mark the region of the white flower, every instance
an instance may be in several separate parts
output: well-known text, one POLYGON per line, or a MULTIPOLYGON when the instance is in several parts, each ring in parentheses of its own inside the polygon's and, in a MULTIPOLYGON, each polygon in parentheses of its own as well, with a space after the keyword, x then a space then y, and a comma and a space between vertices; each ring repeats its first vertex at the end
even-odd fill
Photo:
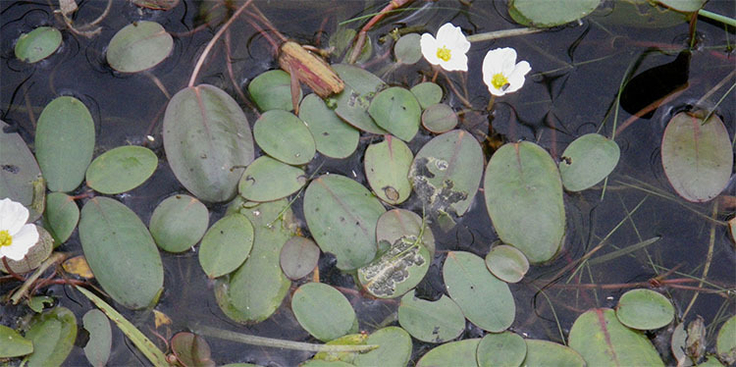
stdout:
POLYGON ((532 69, 527 61, 522 61, 516 64, 517 52, 512 48, 501 48, 488 51, 482 63, 483 80, 487 85, 490 93, 496 96, 502 96, 507 93, 515 92, 523 86, 525 79, 525 75, 532 69))
POLYGON ((5 257, 17 261, 23 260, 29 249, 38 242, 39 238, 38 230, 34 224, 25 224, 29 216, 29 211, 21 204, 13 201, 8 198, 0 200, 0 258, 5 257))
POLYGON ((423 55, 428 62, 433 65, 438 65, 448 71, 458 70, 467 71, 467 66, 468 60, 466 54, 470 47, 470 43, 463 34, 460 27, 456 27, 450 23, 446 23, 438 29, 436 40, 431 34, 426 33, 421 36, 420 43, 421 50, 423 55))

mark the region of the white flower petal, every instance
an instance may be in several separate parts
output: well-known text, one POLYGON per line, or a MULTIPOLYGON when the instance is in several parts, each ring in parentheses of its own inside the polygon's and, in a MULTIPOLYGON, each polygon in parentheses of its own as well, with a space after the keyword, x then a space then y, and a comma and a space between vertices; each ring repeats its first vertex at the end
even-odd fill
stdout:
POLYGON ((503 60, 501 59, 502 49, 496 49, 494 50, 489 50, 484 58, 482 66, 482 70, 484 77, 484 81, 487 79, 489 82, 492 76, 502 71, 503 60))
POLYGON ((13 237, 11 246, 4 246, 0 247, 0 256, 5 256, 12 260, 19 261, 23 259, 28 252, 28 250, 38 242, 39 238, 38 230, 34 224, 25 224, 13 237))
POLYGON ((532 69, 527 61, 522 61, 517 64, 512 73, 507 77, 510 84, 510 86, 506 91, 507 93, 511 93, 516 91, 522 87, 525 81, 525 75, 532 69))
POLYGON ((503 48, 501 53, 502 61, 502 67, 501 72, 506 76, 510 75, 513 71, 516 65, 516 61, 517 55, 516 51, 512 48, 503 48))
POLYGON ((467 65, 468 59, 465 54, 458 54, 460 55, 455 55, 447 62, 441 62, 440 64, 445 70, 450 71, 458 70, 463 71, 467 71, 468 69, 467 65))
POLYGON ((8 198, 0 200, 0 230, 7 230, 11 236, 18 231, 26 222, 29 216, 28 210, 21 204, 13 201, 8 198))
POLYGON ((430 64, 434 65, 438 65, 441 60, 437 56, 438 43, 436 39, 431 35, 426 33, 421 36, 420 41, 420 45, 421 51, 424 57, 430 64))

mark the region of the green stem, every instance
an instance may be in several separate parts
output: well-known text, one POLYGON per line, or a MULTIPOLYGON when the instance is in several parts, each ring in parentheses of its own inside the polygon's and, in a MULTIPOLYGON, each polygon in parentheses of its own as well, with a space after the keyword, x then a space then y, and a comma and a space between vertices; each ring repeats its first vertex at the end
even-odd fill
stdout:
POLYGON ((511 29, 482 33, 468 36, 467 39, 470 43, 476 42, 492 40, 496 39, 501 38, 531 34, 537 33, 545 31, 545 29, 535 28, 519 28, 517 29, 511 29))
POLYGON ((736 19, 735 19, 718 14, 703 9, 699 9, 701 10, 698 10, 698 15, 710 19, 723 23, 732 27, 736 27, 736 19))
MULTIPOLYGON (((26 295, 29 290, 31 286, 50 266, 56 263, 64 260, 67 256, 67 254, 57 252, 52 255, 41 264, 36 270, 24 283, 19 290, 15 292, 11 298, 11 303, 15 305, 19 303, 22 297, 26 295)), ((10 270, 9 267, 5 266, 10 270)))
POLYGON ((378 348, 378 345, 334 345, 314 344, 284 340, 257 336, 239 333, 227 330, 196 324, 190 326, 190 328, 195 334, 212 337, 253 345, 268 347, 297 350, 312 352, 326 352, 330 353, 345 352, 367 352, 372 350, 378 348))

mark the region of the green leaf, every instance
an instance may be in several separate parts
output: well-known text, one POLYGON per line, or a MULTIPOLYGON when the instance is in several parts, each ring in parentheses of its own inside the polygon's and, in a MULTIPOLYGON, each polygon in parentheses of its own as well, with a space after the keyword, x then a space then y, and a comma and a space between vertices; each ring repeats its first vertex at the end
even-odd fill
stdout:
POLYGON ((206 232, 209 224, 209 213, 205 205, 195 198, 187 195, 173 195, 160 203, 154 210, 149 223, 149 230, 157 245, 163 250, 176 253, 185 251, 196 245, 206 232))
POLYGON ((92 158, 95 141, 95 129, 91 114, 82 102, 73 97, 63 96, 55 99, 46 106, 40 116, 37 124, 35 142, 36 157, 41 170, 50 190, 54 191, 67 192, 74 190, 84 179, 85 172, 92 158))
POLYGON ((23 34, 19 37, 15 46, 14 51, 16 58, 28 63, 35 63, 44 59, 53 54, 59 47, 62 41, 62 35, 56 28, 42 26, 44 27, 39 27, 28 33, 23 34))
POLYGON ((707 122, 703 123, 703 110, 694 114, 683 112, 676 114, 670 121, 665 129, 661 147, 662 164, 666 175, 670 183, 678 194, 687 200, 695 202, 703 202, 708 201, 719 195, 727 185, 733 168, 733 152, 729 138, 728 132, 720 118, 715 114, 711 115, 707 122))
POLYGON ((167 366, 169 365, 163 352, 157 348, 155 344, 149 339, 139 330, 112 307, 103 300, 91 292, 79 286, 73 286, 77 290, 90 300, 111 320, 118 326, 121 330, 154 366, 167 366))
POLYGON ((364 187, 358 183, 344 176, 333 174, 321 176, 313 180, 306 190, 304 201, 304 213, 310 232, 322 251, 333 253, 337 258, 337 267, 343 270, 353 270, 368 264, 372 261, 376 253, 376 226, 378 219, 385 211, 381 203, 364 187))
POLYGON ((422 114, 422 125, 429 131, 433 133, 443 133, 455 128, 458 122, 458 118, 455 112, 450 106, 442 103, 439 103, 428 106, 422 114))
POLYGON ((560 344, 544 340, 534 340, 526 339, 527 351, 526 358, 522 365, 524 367, 546 366, 549 367, 582 367, 586 366, 586 362, 580 354, 574 350, 570 348, 560 344))
POLYGON ((306 184, 307 180, 305 172, 301 169, 281 162, 268 156, 261 156, 248 166, 242 176, 239 183, 239 193, 246 199, 259 202, 278 200, 292 194, 297 191, 306 184))
POLYGON ((447 295, 442 295, 440 299, 436 301, 429 301, 416 298, 414 294, 408 293, 402 297, 398 311, 398 317, 401 327, 408 331, 413 337, 419 340, 430 343, 442 343, 456 338, 461 335, 465 328, 465 318, 459 306, 451 299, 447 295))
POLYGON ((345 158, 354 153, 358 145, 360 135, 359 131, 338 117, 333 110, 329 109, 323 100, 313 93, 304 98, 301 103, 299 111, 299 118, 306 123, 315 141, 317 151, 331 158, 345 158))
POLYGON ((504 245, 494 246, 485 258, 486 265, 489 271, 498 278, 509 283, 518 283, 524 276, 529 268, 529 262, 525 255, 513 246, 504 245))
POLYGON ((721 360, 730 365, 736 362, 736 316, 731 316, 721 327, 718 333, 716 345, 716 350, 721 360))
POLYGON ((0 344, 0 358, 9 358, 21 356, 29 354, 34 350, 32 341, 25 338, 13 329, 3 325, 0 325, 0 340, 3 340, 0 344))
POLYGON ((244 215, 237 213, 226 215, 226 216, 219 220, 207 231, 202 239, 199 251, 199 261, 205 273, 211 278, 215 278, 230 273, 236 269, 245 261, 249 254, 253 245, 254 233, 253 227, 248 219, 244 215))
POLYGON ((536 144, 528 142, 506 144, 497 150, 490 160, 486 169, 484 184, 486 206, 495 229, 502 241, 515 247, 522 251, 531 263, 540 263, 551 259, 557 252, 560 247, 565 230, 565 216, 562 186, 558 169, 549 154, 536 144))
POLYGON ((349 302, 344 295, 334 288, 326 284, 310 282, 303 285, 294 291, 292 298, 291 307, 300 325, 314 337, 325 342, 338 338, 348 333, 356 320, 355 312, 349 302))
POLYGON ((559 0, 554 2, 533 0, 510 0, 508 4, 509 15, 518 23, 525 26, 544 28, 558 26, 583 18, 589 14, 599 6, 601 0, 559 0))
POLYGON ((154 172, 158 164, 158 159, 155 153, 147 148, 139 146, 121 146, 108 151, 95 158, 89 166, 86 173, 87 185, 91 188, 100 193, 113 195, 129 191, 137 187, 147 180, 154 172))
POLYGON ((366 150, 364 157, 364 163, 366 175, 369 184, 374 193, 381 199, 389 204, 396 205, 401 203, 407 200, 411 193, 411 184, 407 177, 413 158, 413 154, 407 145, 402 141, 394 138, 390 135, 386 135, 385 140, 379 143, 370 145, 366 150))
POLYGON ((421 108, 417 100, 409 90, 399 87, 390 87, 378 93, 372 100, 368 109, 369 114, 373 118, 377 125, 399 138, 407 142, 412 140, 418 131, 419 127, 421 112, 421 108))
POLYGON ((376 93, 385 88, 386 84, 379 78, 369 72, 355 66, 343 64, 335 64, 331 66, 344 82, 345 86, 344 90, 336 96, 337 102, 337 107, 334 112, 341 118, 354 127, 367 132, 375 134, 386 134, 386 131, 379 127, 367 112, 371 102, 376 93))
POLYGON ((481 339, 477 338, 473 339, 467 339, 443 344, 431 350, 422 356, 417 363, 416 367, 460 366, 477 366, 476 355, 477 348, 481 339))
MULTIPOLYGON (((41 216, 41 213, 33 209, 34 195, 34 181, 41 177, 41 172, 35 158, 19 134, 6 132, 9 125, 0 120, 0 166, 4 167, 0 171, 0 198, 9 198, 14 201, 19 202, 29 209, 29 222, 33 222, 41 216)), ((45 188, 41 191, 46 192, 45 188)))
POLYGON ((569 346, 581 354, 589 366, 606 366, 610 365, 623 366, 660 366, 664 365, 657 352, 647 337, 642 333, 628 328, 619 322, 612 309, 600 308, 587 311, 578 317, 569 333, 569 346))
POLYGON ((171 342, 171 349, 174 354, 182 365, 189 366, 214 367, 215 365, 211 358, 211 351, 209 345, 203 337, 187 332, 179 332, 172 337, 171 342))
POLYGON ((298 236, 294 236, 287 241, 281 250, 280 257, 280 266, 284 273, 289 279, 296 280, 302 278, 310 273, 316 268, 319 258, 320 252, 319 248, 312 240, 298 236))
POLYGON ((646 289, 635 289, 626 292, 621 296, 616 311, 616 315, 619 321, 626 326, 639 330, 651 330, 658 329, 667 325, 674 319, 674 307, 668 298, 657 292, 646 289))
POLYGON ((30 367, 41 366, 45 367, 54 366, 61 366, 73 348, 77 333, 77 328, 76 319, 74 315, 69 309, 59 306, 49 311, 35 315, 31 320, 29 324, 29 329, 26 333, 25 337, 33 342, 33 353, 27 356, 23 361, 30 367))
POLYGON ((255 139, 261 149, 269 155, 274 158, 285 163, 293 165, 300 165, 305 164, 312 160, 316 150, 314 139, 306 125, 297 117, 292 113, 280 110, 272 110, 264 113, 261 116, 255 123, 253 131, 255 139))
POLYGON ((254 157, 254 146, 249 124, 245 115, 235 100, 219 88, 209 85, 201 85, 182 89, 170 100, 164 116, 163 129, 164 146, 167 158, 173 172, 182 185, 202 201, 217 202, 230 200, 236 193, 238 182, 245 166, 251 163, 254 157))
POLYGON ((483 329, 492 332, 500 332, 508 328, 513 322, 515 315, 515 303, 508 285, 491 274, 486 267, 483 259, 469 252, 455 251, 449 251, 442 270, 445 285, 449 295, 461 308, 466 318, 474 324, 483 329))
POLYGON ((60 244, 66 242, 76 228, 79 220, 80 212, 78 207, 73 198, 63 193, 53 192, 48 195, 46 199, 46 210, 44 216, 44 221, 48 224, 49 230, 55 241, 60 244))
POLYGON ((517 334, 508 331, 498 334, 488 334, 483 337, 478 345, 477 354, 478 366, 482 367, 501 366, 520 366, 526 357, 527 351, 527 345, 522 337, 517 334))
POLYGON ((288 207, 288 202, 282 199, 278 201, 262 203, 256 206, 240 208, 239 212, 247 217, 253 225, 255 235, 253 247, 250 255, 243 265, 228 277, 218 278, 215 284, 215 295, 219 306, 227 316, 237 322, 245 323, 260 322, 268 318, 281 304, 289 289, 291 283, 281 270, 279 263, 279 258, 282 248, 286 241, 294 235, 294 221, 292 212, 288 207))
POLYGON ((408 365, 412 352, 412 340, 408 333, 399 327, 391 326, 374 331, 364 343, 368 345, 379 345, 377 349, 356 356, 353 364, 359 367, 363 366, 368 367, 376 366, 391 367, 403 367, 408 365))
POLYGON ((110 41, 106 53, 107 60, 111 67, 115 70, 126 73, 134 73, 149 69, 157 65, 169 56, 173 48, 173 39, 160 24, 152 21, 137 21, 126 26, 116 33, 110 41))
POLYGON ((93 309, 86 312, 83 317, 83 327, 89 334, 89 339, 87 343, 84 347, 84 352, 86 357, 90 364, 96 367, 102 367, 106 365, 110 356, 112 345, 112 335, 110 323, 107 317, 104 313, 97 309, 93 309))
MULTIPOLYGON (((291 92, 291 77, 287 72, 280 70, 275 70, 267 71, 255 77, 248 85, 248 92, 256 103, 261 111, 279 110, 290 111, 294 109, 291 92)), ((301 100, 302 94, 300 87, 299 92, 299 99, 301 100)))
POLYGON ((394 54, 398 63, 408 65, 416 64, 422 57, 420 42, 421 35, 414 33, 410 33, 402 36, 394 45, 394 54))
POLYGON ((96 197, 88 201, 82 209, 79 227, 79 236, 87 263, 102 287, 113 299, 128 308, 135 309, 145 308, 155 303, 163 287, 163 268, 159 252, 148 230, 135 213, 124 205, 112 199, 104 197, 96 197))
POLYGON ((424 82, 418 84, 411 88, 411 92, 414 94, 422 109, 426 109, 431 106, 440 102, 443 96, 443 91, 441 87, 435 83, 431 82, 424 82))
POLYGON ((377 240, 381 248, 387 248, 392 244, 402 240, 413 241, 419 238, 421 245, 425 247, 430 252, 430 258, 434 256, 435 250, 435 239, 432 230, 429 228, 428 223, 424 222, 420 216, 415 213, 408 210, 397 208, 386 212, 379 217, 376 228, 376 232, 377 240))
POLYGON ((453 130, 434 138, 424 145, 416 155, 409 173, 415 191, 423 203, 429 207, 431 213, 454 211, 457 216, 462 216, 468 209, 478 189, 482 174, 484 160, 482 150, 478 142, 465 130, 453 130))
POLYGON ((688 13, 696 12, 704 6, 707 0, 657 0, 658 3, 665 6, 678 11, 688 13))
POLYGON ((563 153, 559 168, 563 184, 566 190, 575 192, 584 190, 597 184, 610 174, 616 166, 619 160, 620 154, 620 150, 617 144, 612 140, 608 139, 601 135, 592 133, 581 136, 576 139, 567 147, 563 153))

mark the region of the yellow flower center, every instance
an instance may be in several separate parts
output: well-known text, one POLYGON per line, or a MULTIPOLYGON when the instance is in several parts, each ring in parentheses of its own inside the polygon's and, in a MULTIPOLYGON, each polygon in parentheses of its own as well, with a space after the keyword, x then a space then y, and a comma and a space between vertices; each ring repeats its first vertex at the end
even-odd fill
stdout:
POLYGON ((494 88, 501 90, 505 90, 509 85, 508 79, 502 74, 500 73, 496 73, 498 74, 493 75, 491 82, 494 88))
POLYGON ((3 230, 1 231, 0 232, 0 247, 10 246, 12 243, 12 237, 7 230, 3 230))
POLYGON ((446 62, 450 60, 451 58, 451 52, 447 47, 443 46, 437 49, 437 57, 442 60, 446 62))

